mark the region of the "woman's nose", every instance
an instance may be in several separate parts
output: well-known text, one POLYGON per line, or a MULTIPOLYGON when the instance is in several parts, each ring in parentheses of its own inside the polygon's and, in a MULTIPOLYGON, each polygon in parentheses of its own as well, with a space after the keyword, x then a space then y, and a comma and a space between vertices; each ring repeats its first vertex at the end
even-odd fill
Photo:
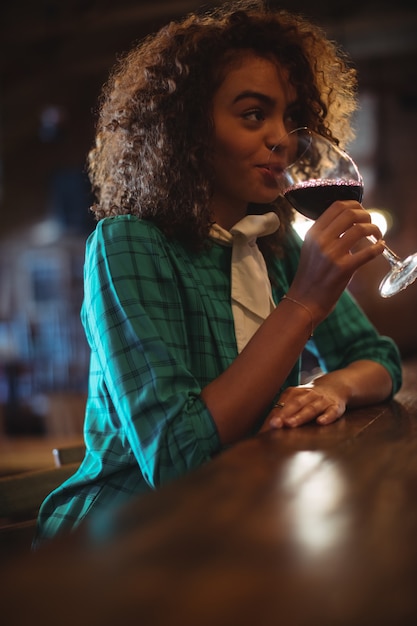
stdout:
POLYGON ((299 128, 288 131, 286 128, 283 133, 274 140, 269 147, 270 151, 271 151, 269 165, 272 171, 279 174, 282 170, 290 165, 296 158, 297 152, 299 128))
POLYGON ((288 148, 289 142, 288 130, 286 129, 284 124, 277 124, 271 131, 268 135, 267 141, 268 149, 272 151, 273 150, 278 150, 282 151, 288 148))

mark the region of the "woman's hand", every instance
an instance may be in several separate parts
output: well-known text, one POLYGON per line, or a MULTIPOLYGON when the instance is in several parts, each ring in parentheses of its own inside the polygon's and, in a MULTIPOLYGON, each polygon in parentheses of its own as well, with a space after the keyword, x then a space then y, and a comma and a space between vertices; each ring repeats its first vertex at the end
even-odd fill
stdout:
POLYGON ((289 387, 282 393, 279 399, 279 405, 273 408, 269 414, 260 432, 270 429, 288 427, 293 428, 301 426, 309 422, 314 421, 321 425, 331 424, 343 415, 346 409, 346 401, 342 390, 338 390, 332 387, 323 385, 316 387, 312 384, 308 384, 295 387, 289 387))
POLYGON ((344 368, 318 376, 310 383, 285 389, 280 396, 276 407, 271 410, 260 432, 276 428, 288 427, 293 428, 314 421, 321 425, 331 424, 341 417, 345 412, 347 406, 351 407, 364 406, 381 402, 387 399, 392 391, 392 380, 387 370, 379 363, 368 360, 359 360, 353 362, 344 368))
POLYGON ((371 221, 370 215, 357 201, 336 201, 317 220, 307 233, 301 252, 298 270, 288 294, 303 303, 310 309, 316 324, 326 317, 331 311, 356 270, 383 252, 383 245, 380 231, 371 221), (368 236, 373 236, 379 241, 373 244, 366 240, 366 245, 357 245, 364 242, 368 236))

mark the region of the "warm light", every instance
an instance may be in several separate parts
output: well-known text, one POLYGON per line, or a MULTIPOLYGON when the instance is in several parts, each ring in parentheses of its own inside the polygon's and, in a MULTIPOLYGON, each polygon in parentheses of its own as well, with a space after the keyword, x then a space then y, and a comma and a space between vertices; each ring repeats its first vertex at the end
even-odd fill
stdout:
POLYGON ((380 230, 383 237, 387 231, 391 228, 392 224, 392 217, 390 213, 384 210, 371 208, 373 209, 368 209, 371 216, 372 223, 376 225, 380 230))
POLYGON ((305 217, 299 213, 295 213, 295 217, 293 223, 293 227, 302 240, 304 240, 306 234, 313 223, 313 221, 305 217))

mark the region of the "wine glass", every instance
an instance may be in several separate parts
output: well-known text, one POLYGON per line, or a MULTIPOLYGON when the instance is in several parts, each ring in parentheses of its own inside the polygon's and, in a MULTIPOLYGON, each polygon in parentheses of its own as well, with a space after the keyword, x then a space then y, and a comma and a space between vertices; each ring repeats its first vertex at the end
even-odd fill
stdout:
MULTIPOLYGON (((363 180, 356 164, 350 156, 327 138, 303 126, 290 132, 272 149, 269 166, 278 184, 280 191, 297 211, 308 218, 315 220, 336 200, 356 200, 361 203, 363 192, 363 180)), ((417 252, 403 260, 385 245, 383 254, 392 267, 379 285, 379 292, 383 298, 391 297, 407 287, 417 279, 417 252)), ((373 237, 368 237, 372 242, 377 240, 373 237)))

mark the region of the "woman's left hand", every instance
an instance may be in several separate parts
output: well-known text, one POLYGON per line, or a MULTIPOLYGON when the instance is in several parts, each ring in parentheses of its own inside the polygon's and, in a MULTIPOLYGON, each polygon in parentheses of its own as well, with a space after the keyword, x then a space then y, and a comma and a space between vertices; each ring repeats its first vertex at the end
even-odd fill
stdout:
POLYGON ((270 412, 261 430, 261 432, 271 429, 287 427, 292 428, 301 426, 309 422, 314 421, 321 425, 331 424, 343 415, 346 409, 346 403, 342 396, 333 387, 322 385, 315 387, 312 383, 295 387, 289 387, 282 393, 277 404, 270 412))

